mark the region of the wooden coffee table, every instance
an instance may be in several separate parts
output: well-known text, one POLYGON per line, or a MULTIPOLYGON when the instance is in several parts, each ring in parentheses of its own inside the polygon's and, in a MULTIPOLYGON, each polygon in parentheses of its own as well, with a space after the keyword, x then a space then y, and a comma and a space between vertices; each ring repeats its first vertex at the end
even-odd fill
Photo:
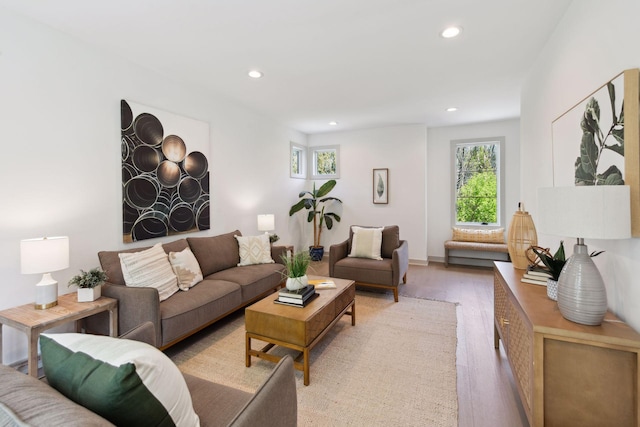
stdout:
POLYGON ((304 307, 296 307, 273 303, 278 296, 277 292, 246 308, 245 313, 246 343, 246 366, 251 367, 251 356, 275 362, 282 358, 267 352, 276 345, 296 350, 301 352, 295 360, 294 367, 304 373, 304 385, 309 385, 309 352, 338 321, 345 314, 351 316, 351 323, 355 326, 355 285, 354 281, 342 279, 317 277, 310 276, 309 279, 321 279, 332 280, 336 285, 336 289, 324 289, 315 291, 320 295, 304 307), (261 350, 253 349, 251 345, 252 338, 268 343, 261 350))

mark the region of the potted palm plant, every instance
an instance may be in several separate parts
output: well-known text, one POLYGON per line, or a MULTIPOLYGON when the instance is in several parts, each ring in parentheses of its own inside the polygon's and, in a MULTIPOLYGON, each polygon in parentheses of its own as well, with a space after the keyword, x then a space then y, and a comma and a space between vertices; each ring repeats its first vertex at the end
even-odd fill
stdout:
POLYGON ((98 268, 94 268, 88 271, 80 270, 80 274, 72 277, 67 286, 77 286, 77 294, 78 302, 87 302, 97 300, 101 295, 101 286, 108 278, 105 272, 98 268))
POLYGON ((327 209, 331 204, 343 202, 339 199, 334 197, 327 197, 327 194, 336 186, 336 180, 329 180, 322 185, 317 190, 314 182, 312 191, 304 191, 299 193, 300 200, 290 208, 289 215, 291 216, 303 209, 308 210, 307 222, 313 222, 313 244, 309 249, 310 256, 313 261, 317 261, 321 260, 324 252, 324 248, 321 244, 321 235, 324 225, 329 230, 333 228, 334 221, 340 222, 340 216, 333 212, 329 212, 327 209))
POLYGON ((288 257, 286 254, 281 257, 286 269, 286 273, 282 273, 286 276, 286 288, 291 291, 295 291, 306 287, 308 284, 307 270, 311 260, 310 255, 306 252, 299 252, 288 257))

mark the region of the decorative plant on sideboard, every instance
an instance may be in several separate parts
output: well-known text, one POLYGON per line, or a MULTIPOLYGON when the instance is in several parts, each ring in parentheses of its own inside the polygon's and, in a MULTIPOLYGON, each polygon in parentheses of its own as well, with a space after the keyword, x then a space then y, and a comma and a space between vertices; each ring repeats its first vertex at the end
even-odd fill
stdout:
POLYGON ((290 208, 289 215, 291 216, 303 209, 308 209, 307 222, 313 222, 313 231, 314 235, 313 244, 310 248, 310 255, 312 260, 316 261, 321 260, 325 249, 320 245, 322 229, 325 225, 329 230, 333 228, 334 221, 340 222, 341 218, 336 213, 325 210, 332 204, 343 202, 339 199, 334 197, 326 197, 329 192, 334 188, 337 183, 336 180, 329 180, 322 185, 317 190, 314 182, 312 191, 304 191, 299 193, 300 200, 290 208))
POLYGON ((566 263, 566 258, 563 243, 563 241, 560 241, 559 249, 552 256, 548 249, 542 248, 538 246, 531 246, 531 249, 543 264, 547 268, 537 268, 535 264, 532 269, 539 269, 545 272, 550 276, 547 280, 547 296, 552 300, 557 301, 558 280, 563 268, 566 263))
POLYGON ((101 290, 100 286, 106 281, 108 280, 107 274, 99 268, 94 268, 88 271, 80 270, 80 274, 73 277, 69 281, 68 286, 76 286, 78 289, 77 298, 78 296, 78 302, 82 302, 93 301, 101 296, 101 290))

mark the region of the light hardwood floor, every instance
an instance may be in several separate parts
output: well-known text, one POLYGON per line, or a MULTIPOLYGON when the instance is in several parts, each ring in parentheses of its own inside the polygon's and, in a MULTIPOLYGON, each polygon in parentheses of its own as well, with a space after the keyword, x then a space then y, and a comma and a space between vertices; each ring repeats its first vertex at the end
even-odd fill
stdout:
MULTIPOLYGON (((502 345, 498 351, 493 347, 493 271, 489 268, 457 266, 451 265, 446 269, 442 263, 432 263, 428 266, 410 265, 406 284, 399 286, 400 297, 407 296, 452 302, 457 304, 458 322, 458 343, 457 360, 459 411, 459 427, 517 427, 529 425, 521 405, 515 384, 502 345)), ((328 264, 324 260, 312 264, 313 274, 328 275, 328 264)), ((391 292, 388 297, 393 298, 391 292)))

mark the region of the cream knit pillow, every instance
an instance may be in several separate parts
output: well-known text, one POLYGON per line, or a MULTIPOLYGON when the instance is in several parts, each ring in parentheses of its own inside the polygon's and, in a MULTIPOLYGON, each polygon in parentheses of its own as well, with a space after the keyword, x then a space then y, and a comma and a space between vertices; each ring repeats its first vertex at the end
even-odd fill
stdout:
POLYGON ((124 279, 127 286, 134 287, 152 287, 158 289, 160 302, 165 300, 179 290, 176 276, 173 271, 169 262, 168 257, 163 249, 161 244, 156 244, 151 248, 138 252, 118 254, 121 264, 124 279))

